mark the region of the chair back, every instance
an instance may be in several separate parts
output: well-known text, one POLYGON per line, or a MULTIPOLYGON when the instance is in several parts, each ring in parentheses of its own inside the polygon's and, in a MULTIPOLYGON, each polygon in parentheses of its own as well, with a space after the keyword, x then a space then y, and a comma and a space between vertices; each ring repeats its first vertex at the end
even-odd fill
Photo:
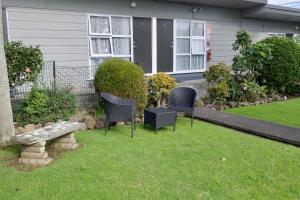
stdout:
POLYGON ((191 88, 185 87, 179 87, 181 88, 176 88, 172 90, 168 98, 168 103, 169 107, 174 107, 178 106, 185 107, 193 108, 194 106, 195 99, 197 94, 195 90, 191 88))

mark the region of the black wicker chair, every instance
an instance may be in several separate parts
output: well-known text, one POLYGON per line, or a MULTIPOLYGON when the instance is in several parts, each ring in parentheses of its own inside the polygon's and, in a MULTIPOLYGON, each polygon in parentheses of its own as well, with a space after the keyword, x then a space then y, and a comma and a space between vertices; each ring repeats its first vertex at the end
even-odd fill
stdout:
POLYGON ((106 116, 105 129, 105 133, 107 133, 107 128, 109 128, 111 122, 118 122, 122 121, 131 122, 131 137, 134 137, 134 131, 136 128, 136 101, 133 99, 123 99, 112 95, 108 93, 102 93, 100 94, 104 103, 104 111, 106 116))
POLYGON ((194 89, 186 87, 179 87, 181 88, 176 88, 172 90, 168 98, 168 108, 177 112, 183 112, 191 116, 191 126, 193 126, 193 118, 195 103, 197 93, 196 92, 194 89))

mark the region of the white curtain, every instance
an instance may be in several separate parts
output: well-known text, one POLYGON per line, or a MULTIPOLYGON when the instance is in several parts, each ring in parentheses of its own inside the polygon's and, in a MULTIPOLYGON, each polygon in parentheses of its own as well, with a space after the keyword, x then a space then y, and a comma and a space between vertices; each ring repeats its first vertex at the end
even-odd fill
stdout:
POLYGON ((111 18, 112 20, 112 34, 115 35, 128 35, 132 34, 130 32, 130 18, 126 17, 113 17, 111 18))
POLYGON ((193 39, 192 42, 192 54, 201 54, 205 53, 205 47, 204 40, 202 39, 193 39))
POLYGON ((192 36, 204 36, 204 24, 202 23, 193 22, 192 25, 192 36))
POLYGON ((114 55, 131 55, 131 48, 130 50, 131 45, 130 44, 131 42, 130 38, 113 38, 113 51, 114 55))
POLYGON ((95 16, 91 16, 90 19, 91 33, 102 34, 109 34, 110 32, 110 28, 109 17, 95 16))
POLYGON ((190 68, 190 57, 189 55, 187 56, 176 56, 176 69, 179 71, 189 70, 190 68))
POLYGON ((111 54, 111 50, 110 39, 108 38, 92 38, 91 41, 92 50, 93 54, 111 54))
POLYGON ((190 39, 183 39, 179 38, 181 39, 177 39, 176 45, 177 53, 180 54, 189 54, 190 52, 190 39))
POLYGON ((176 35, 179 36, 184 36, 189 37, 190 35, 190 22, 186 21, 177 21, 176 28, 177 26, 176 31, 176 35))
POLYGON ((192 55, 192 57, 191 70, 197 70, 204 69, 204 56, 202 55, 192 55))

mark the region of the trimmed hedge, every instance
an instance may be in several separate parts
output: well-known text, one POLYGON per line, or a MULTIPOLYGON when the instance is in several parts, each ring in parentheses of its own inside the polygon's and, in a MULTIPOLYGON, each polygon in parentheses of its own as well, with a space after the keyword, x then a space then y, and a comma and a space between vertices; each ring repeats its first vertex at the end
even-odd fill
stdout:
POLYGON ((117 58, 113 58, 102 63, 99 67, 95 75, 94 84, 97 93, 106 92, 110 93, 116 96, 123 98, 131 98, 136 99, 137 103, 137 107, 140 112, 146 107, 147 103, 147 86, 146 81, 144 77, 144 73, 141 67, 129 61, 126 61, 122 59, 117 58))
POLYGON ((300 79, 300 47, 292 40, 287 38, 271 37, 272 38, 267 38, 259 42, 261 43, 268 44, 272 49, 272 59, 265 60, 262 67, 258 71, 258 80, 261 85, 267 85, 269 89, 282 93, 287 93, 287 87, 291 87, 293 83, 300 79))

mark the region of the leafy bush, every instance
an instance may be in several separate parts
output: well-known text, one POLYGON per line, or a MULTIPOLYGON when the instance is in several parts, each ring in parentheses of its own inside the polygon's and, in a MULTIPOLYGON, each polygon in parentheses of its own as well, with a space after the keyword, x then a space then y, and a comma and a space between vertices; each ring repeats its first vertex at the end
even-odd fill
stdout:
POLYGON ((220 63, 213 65, 210 66, 208 70, 204 72, 204 76, 209 83, 214 82, 222 81, 222 80, 226 81, 231 77, 229 65, 228 67, 224 62, 220 62, 220 63))
POLYGON ((136 99, 137 103, 137 107, 139 111, 142 111, 145 107, 147 103, 147 85, 145 80, 143 71, 141 67, 132 63, 132 62, 116 58, 113 58, 102 63, 99 67, 95 75, 94 83, 95 87, 97 93, 106 92, 113 94, 122 98, 131 98, 136 99))
POLYGON ((9 81, 9 86, 12 88, 22 85, 24 82, 29 81, 34 81, 41 70, 42 69, 42 65, 43 57, 39 47, 27 47, 21 42, 12 42, 4 44, 5 50, 8 73, 9 81))
POLYGON ((204 73, 204 76, 209 84, 208 91, 210 99, 212 102, 219 101, 225 101, 225 100, 229 95, 229 91, 228 80, 231 78, 230 69, 225 63, 222 62, 214 65, 211 65, 208 70, 204 73))
POLYGON ((238 81, 234 78, 233 78, 228 81, 229 89, 229 99, 234 101, 241 102, 241 101, 244 102, 248 101, 250 102, 254 102, 260 99, 261 98, 266 97, 266 91, 267 93, 266 86, 261 86, 255 82, 254 81, 245 79, 241 81, 238 81))
POLYGON ((271 53, 271 49, 272 45, 260 43, 253 44, 250 38, 250 34, 248 32, 244 31, 239 31, 236 35, 236 40, 234 44, 233 45, 233 50, 238 52, 239 53, 234 56, 233 61, 232 68, 234 72, 234 76, 237 81, 241 81, 244 79, 252 80, 255 81, 257 77, 257 70, 262 68, 266 60, 270 60, 272 58, 271 53))
POLYGON ((165 101, 166 98, 172 90, 173 89, 176 87, 176 80, 171 76, 167 74, 163 73, 157 73, 149 78, 148 83, 148 97, 149 101, 154 103, 155 104, 160 105, 160 102, 165 101))
POLYGON ((244 80, 244 81, 241 85, 242 92, 240 93, 241 101, 245 101, 254 102, 266 96, 266 87, 264 86, 260 86, 256 83, 252 81, 244 80))
POLYGON ((225 101, 225 100, 229 95, 229 89, 228 85, 225 81, 221 81, 214 85, 209 87, 208 90, 207 90, 212 101, 216 101, 221 102, 225 101))
POLYGON ((27 124, 34 123, 34 124, 50 122, 54 122, 60 119, 65 120, 72 116, 72 115, 76 113, 76 97, 67 90, 58 90, 55 92, 51 90, 44 90, 34 87, 24 101, 15 106, 14 107, 14 117, 15 121, 22 125, 27 124))
MULTIPOLYGON (((290 86, 298 80, 300 79, 300 47, 293 41, 287 38, 271 37, 260 41, 261 45, 262 44, 272 45, 272 59, 268 60, 265 60, 263 65, 258 71, 258 80, 260 84, 267 85, 269 89, 283 93, 287 92, 287 87, 290 86)), ((290 90, 293 88, 289 88, 290 90)))

